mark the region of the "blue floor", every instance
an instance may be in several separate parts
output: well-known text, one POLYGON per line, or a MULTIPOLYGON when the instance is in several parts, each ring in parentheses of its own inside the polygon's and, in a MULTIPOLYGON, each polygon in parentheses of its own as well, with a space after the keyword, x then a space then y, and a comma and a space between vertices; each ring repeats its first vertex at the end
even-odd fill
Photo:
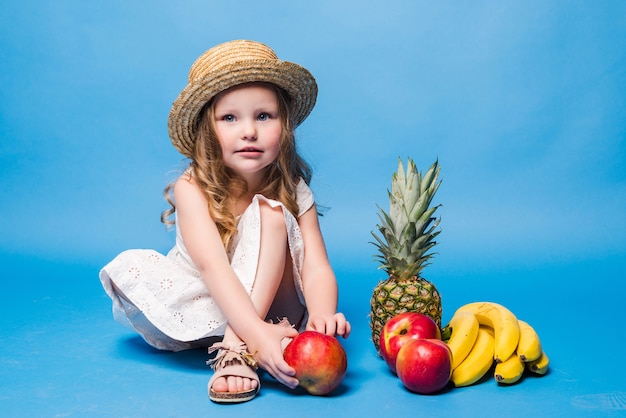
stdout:
POLYGON ((290 391, 265 376, 262 381, 262 393, 253 401, 245 404, 226 406, 211 403, 206 394, 206 384, 210 375, 204 350, 175 353, 159 352, 146 345, 141 339, 114 322, 110 315, 110 305, 97 280, 98 265, 75 265, 63 260, 45 260, 30 256, 2 254, 0 258, 6 288, 0 295, 2 310, 0 352, 0 404, 3 417, 181 417, 220 414, 227 416, 319 417, 324 416, 505 416, 509 417, 546 416, 608 417, 626 415, 625 365, 620 354, 625 344, 622 281, 626 274, 626 264, 621 260, 601 259, 586 263, 487 275, 439 278, 439 287, 444 298, 444 318, 449 318, 454 307, 482 296, 498 300, 535 325, 552 360, 549 374, 541 378, 528 377, 513 387, 500 387, 490 378, 471 387, 452 389, 430 397, 407 392, 376 355, 369 339, 367 300, 379 272, 338 272, 342 286, 342 310, 352 319, 354 334, 343 342, 349 358, 348 372, 342 386, 330 397, 312 397, 298 390, 290 391), (538 283, 545 282, 538 293, 521 283, 518 289, 496 290, 502 280, 529 284, 528 274, 538 283))

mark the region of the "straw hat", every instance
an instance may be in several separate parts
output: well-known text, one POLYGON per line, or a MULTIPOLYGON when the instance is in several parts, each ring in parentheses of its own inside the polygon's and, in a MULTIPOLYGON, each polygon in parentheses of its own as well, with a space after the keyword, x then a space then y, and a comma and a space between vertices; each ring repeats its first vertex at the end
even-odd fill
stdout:
POLYGON ((170 139, 177 150, 187 157, 192 155, 198 116, 203 106, 217 94, 231 87, 248 82, 267 82, 275 84, 287 92, 291 100, 291 114, 293 126, 297 127, 310 113, 315 105, 317 94, 317 85, 315 79, 308 70, 294 63, 279 60, 274 51, 262 43, 244 40, 235 40, 218 45, 205 52, 192 64, 188 78, 188 83, 174 102, 169 115, 168 128, 170 139))

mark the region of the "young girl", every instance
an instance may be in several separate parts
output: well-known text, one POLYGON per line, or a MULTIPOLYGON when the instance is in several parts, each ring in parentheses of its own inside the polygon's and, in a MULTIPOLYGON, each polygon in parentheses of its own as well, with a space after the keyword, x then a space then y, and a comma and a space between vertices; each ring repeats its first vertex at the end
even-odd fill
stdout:
POLYGON ((188 83, 174 103, 168 119, 169 134, 175 148, 190 160, 189 168, 164 192, 173 208, 163 213, 162 220, 167 223, 170 215, 175 215, 176 244, 166 257, 152 250, 129 250, 122 253, 101 270, 100 277, 103 287, 112 299, 115 319, 132 327, 150 344, 156 348, 175 351, 212 345, 208 352, 218 351, 211 365, 215 371, 208 385, 209 396, 215 402, 237 402, 253 399, 261 386, 255 369, 259 366, 291 389, 298 385, 294 370, 283 360, 282 349, 302 329, 348 337, 351 325, 337 309, 337 283, 327 257, 312 193, 309 187, 312 172, 296 151, 294 129, 309 115, 316 101, 317 85, 312 75, 301 66, 280 60, 268 46, 253 41, 231 41, 208 50, 195 61, 190 70, 188 83))

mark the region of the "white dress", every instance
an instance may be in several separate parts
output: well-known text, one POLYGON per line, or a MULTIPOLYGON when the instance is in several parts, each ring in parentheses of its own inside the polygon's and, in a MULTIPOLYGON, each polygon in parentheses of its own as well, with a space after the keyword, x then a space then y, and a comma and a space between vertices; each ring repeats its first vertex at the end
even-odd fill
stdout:
MULTIPOLYGON (((177 224, 176 229, 176 244, 165 256, 153 250, 133 249, 122 252, 101 270, 100 279, 104 289, 114 302, 112 309, 115 320, 137 331, 150 345, 163 350, 179 351, 204 345, 202 340, 223 335, 227 321, 212 298, 187 252, 177 224)), ((304 253, 304 246, 297 220, 280 202, 256 195, 238 221, 238 230, 228 255, 233 269, 249 295, 254 282, 260 247, 260 219, 259 200, 267 201, 272 207, 281 206, 285 215, 288 243, 293 264, 294 285, 300 301, 304 305, 301 276, 304 253)), ((314 199, 311 190, 302 179, 297 188, 298 218, 314 205, 314 199)))

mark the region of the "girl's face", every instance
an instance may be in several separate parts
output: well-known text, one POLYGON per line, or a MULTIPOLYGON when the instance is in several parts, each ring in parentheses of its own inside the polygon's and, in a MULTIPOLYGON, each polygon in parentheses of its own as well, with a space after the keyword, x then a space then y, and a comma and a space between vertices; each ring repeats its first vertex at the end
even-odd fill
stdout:
POLYGON ((224 164, 252 184, 257 183, 261 180, 265 169, 278 157, 282 128, 277 95, 271 87, 260 84, 248 84, 229 89, 218 96, 214 105, 214 126, 221 147, 224 164))

